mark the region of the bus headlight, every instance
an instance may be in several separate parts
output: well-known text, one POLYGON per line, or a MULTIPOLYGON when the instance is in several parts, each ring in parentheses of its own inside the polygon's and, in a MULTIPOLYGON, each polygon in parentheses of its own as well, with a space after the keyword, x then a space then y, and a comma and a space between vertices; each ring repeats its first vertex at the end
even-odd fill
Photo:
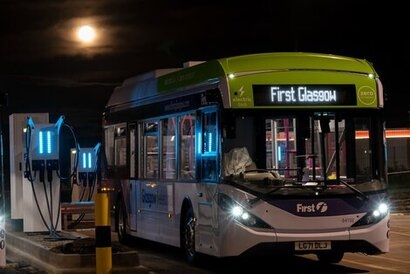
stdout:
POLYGON ((222 193, 218 193, 218 203, 222 210, 224 210, 229 216, 231 218, 239 222, 244 225, 249 227, 269 229, 273 228, 256 216, 251 213, 246 209, 230 197, 222 193))
POLYGON ((383 202, 382 202, 378 204, 377 204, 374 209, 370 211, 353 225, 352 227, 354 227, 372 224, 376 223, 383 219, 385 216, 389 214, 389 207, 387 203, 383 202))

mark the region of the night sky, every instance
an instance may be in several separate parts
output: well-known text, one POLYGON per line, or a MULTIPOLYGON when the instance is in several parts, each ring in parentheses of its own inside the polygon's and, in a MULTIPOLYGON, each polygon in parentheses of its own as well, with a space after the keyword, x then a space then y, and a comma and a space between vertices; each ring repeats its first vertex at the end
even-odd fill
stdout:
POLYGON ((388 127, 410 127, 409 115, 410 105, 408 100, 407 69, 410 59, 408 32, 408 17, 404 1, 390 1, 379 4, 374 1, 349 0, 345 1, 305 0, 224 1, 208 0, 191 1, 181 0, 125 0, 9 1, 1 0, 0 8, 0 93, 8 93, 8 103, 2 105, 3 118, 14 112, 49 112, 51 119, 56 121, 60 115, 64 115, 67 123, 74 127, 83 146, 90 146, 100 139, 101 116, 105 104, 113 88, 127 78, 156 68, 181 67, 185 61, 199 61, 250 53, 288 51, 315 52, 345 55, 369 60, 373 63, 380 76, 387 94, 386 115, 388 127), (75 38, 75 29, 82 24, 90 24, 96 29, 97 37, 94 43, 84 45, 75 38))

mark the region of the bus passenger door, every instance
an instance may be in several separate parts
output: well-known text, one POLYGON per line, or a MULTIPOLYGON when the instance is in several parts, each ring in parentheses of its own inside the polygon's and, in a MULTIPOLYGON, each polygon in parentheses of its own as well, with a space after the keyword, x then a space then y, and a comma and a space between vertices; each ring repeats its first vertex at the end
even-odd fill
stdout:
POLYGON ((137 153, 138 161, 138 177, 142 179, 138 181, 138 185, 136 189, 136 202, 138 210, 137 212, 138 236, 151 240, 155 240, 159 232, 159 226, 157 218, 157 197, 159 178, 159 147, 159 119, 153 119, 151 120, 141 121, 138 125, 139 147, 138 145, 139 153, 137 153))
POLYGON ((217 228, 217 211, 216 200, 217 183, 221 173, 219 165, 220 147, 220 135, 218 123, 217 107, 210 107, 202 110, 199 117, 197 127, 198 144, 197 165, 198 175, 197 194, 197 218, 198 230, 199 250, 208 253, 214 250, 216 245, 214 234, 217 228))
POLYGON ((176 167, 176 151, 177 147, 175 143, 176 129, 176 117, 165 117, 165 118, 142 121, 140 126, 141 132, 140 147, 142 158, 139 159, 141 168, 140 173, 143 180, 140 181, 140 187, 136 201, 139 205, 138 216, 138 234, 148 239, 157 240, 168 243, 172 234, 172 228, 176 226, 172 224, 175 215, 173 198, 174 194, 174 182, 177 178, 176 167))

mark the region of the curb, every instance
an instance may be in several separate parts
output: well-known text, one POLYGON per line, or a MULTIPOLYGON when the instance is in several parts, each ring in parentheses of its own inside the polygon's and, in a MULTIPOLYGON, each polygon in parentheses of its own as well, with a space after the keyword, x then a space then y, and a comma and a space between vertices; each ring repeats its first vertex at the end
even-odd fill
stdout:
MULTIPOLYGON (((62 254, 51 251, 51 248, 46 247, 37 242, 28 239, 23 232, 6 232, 6 258, 10 261, 24 261, 39 269, 46 271, 48 273, 64 274, 75 273, 82 273, 86 274, 91 273, 95 273, 96 258, 95 254, 62 254)), ((139 264, 139 257, 137 251, 126 251, 124 252, 116 252, 112 254, 112 273, 151 273, 148 269, 139 264)))

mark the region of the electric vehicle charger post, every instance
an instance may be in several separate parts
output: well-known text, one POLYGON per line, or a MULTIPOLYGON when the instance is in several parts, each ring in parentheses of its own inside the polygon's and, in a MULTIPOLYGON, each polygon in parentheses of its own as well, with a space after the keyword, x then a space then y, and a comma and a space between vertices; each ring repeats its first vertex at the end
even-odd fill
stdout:
POLYGON ((27 117, 27 122, 25 163, 26 169, 24 174, 31 184, 34 198, 40 215, 44 225, 50 233, 45 239, 55 240, 72 239, 72 237, 63 237, 57 233, 60 216, 60 193, 59 184, 55 188, 53 174, 56 173, 57 177, 61 179, 59 172, 59 136, 61 127, 64 123, 64 116, 61 116, 55 124, 42 124, 36 125, 31 117, 27 117), (44 208, 40 204, 37 196, 35 183, 37 172, 39 173, 38 181, 43 184, 44 192, 44 200, 46 204, 45 210, 49 213, 49 223, 45 220, 43 212, 44 208), (52 195, 54 191, 57 197, 52 195), (54 209, 56 201, 58 205, 54 209))
MULTIPOLYGON (((95 193, 96 186, 97 170, 97 162, 100 145, 99 142, 95 147, 91 148, 83 148, 79 146, 74 151, 76 156, 77 162, 77 171, 73 185, 76 184, 81 190, 79 200, 76 204, 81 207, 83 203, 87 203, 91 202, 95 193)), ((80 214, 75 221, 70 224, 71 228, 76 226, 82 221, 85 216, 86 212, 82 212, 78 211, 80 214)), ((94 211, 94 203, 93 205, 93 213, 94 211)))

